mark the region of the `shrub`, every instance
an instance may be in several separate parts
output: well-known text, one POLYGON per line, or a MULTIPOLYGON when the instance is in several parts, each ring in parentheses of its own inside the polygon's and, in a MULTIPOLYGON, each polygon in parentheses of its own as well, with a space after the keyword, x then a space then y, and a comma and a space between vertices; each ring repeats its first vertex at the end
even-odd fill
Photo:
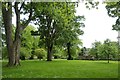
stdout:
POLYGON ((20 52, 20 58, 21 60, 25 60, 25 59, 30 57, 31 53, 31 50, 30 50, 25 47, 21 47, 20 52))
POLYGON ((41 48, 35 50, 35 54, 38 58, 38 59, 42 60, 41 59, 45 60, 46 56, 47 53, 45 49, 41 48))

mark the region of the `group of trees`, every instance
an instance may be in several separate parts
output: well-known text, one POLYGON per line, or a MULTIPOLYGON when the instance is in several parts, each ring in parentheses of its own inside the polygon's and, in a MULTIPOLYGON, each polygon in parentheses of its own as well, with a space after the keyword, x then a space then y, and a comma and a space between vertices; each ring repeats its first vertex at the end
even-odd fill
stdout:
MULTIPOLYGON (((107 1, 109 2, 105 2, 107 11, 108 11, 108 14, 110 17, 117 18, 115 24, 113 26, 112 24, 113 30, 120 31, 120 1, 115 2, 111 2, 107 1)), ((117 47, 119 47, 118 56, 120 55, 120 45, 117 47)))
MULTIPOLYGON (((22 31, 21 38, 21 43, 20 54, 20 58, 21 60, 30 59, 35 59, 35 57, 38 57, 38 59, 43 59, 44 57, 44 60, 47 56, 47 49, 45 47, 45 42, 39 37, 41 36, 35 36, 31 35, 31 31, 36 31, 35 27, 31 25, 28 25, 30 26, 26 27, 24 31, 22 31)), ((65 59, 69 56, 67 56, 68 49, 67 51, 67 46, 66 44, 62 45, 61 45, 55 44, 53 47, 52 53, 53 57, 51 57, 56 59, 59 58, 65 59)), ((79 54, 80 48, 78 47, 78 43, 79 44, 83 45, 82 44, 79 40, 75 40, 74 43, 72 43, 70 50, 70 55, 73 60, 74 57, 74 59, 78 57, 78 52, 79 54)), ((2 52, 3 56, 2 55, 3 59, 7 59, 8 55, 7 54, 6 46, 4 42, 3 40, 3 48, 2 52)), ((60 42, 58 43, 60 44, 60 42)))
POLYGON ((89 54, 95 57, 96 60, 102 59, 103 60, 118 60, 118 43, 113 41, 111 41, 108 39, 106 39, 103 43, 99 41, 95 41, 92 45, 92 48, 89 49, 89 54))
MULTIPOLYGON (((70 46, 70 44, 77 39, 78 39, 78 35, 84 34, 83 33, 83 31, 79 28, 85 25, 82 23, 80 23, 81 19, 85 19, 84 18, 83 16, 75 16, 75 7, 76 3, 66 3, 62 2, 64 3, 37 3, 39 7, 38 7, 36 12, 34 13, 36 13, 36 17, 35 24, 38 25, 39 25, 38 33, 37 35, 39 34, 42 41, 44 41, 45 45, 45 47, 47 50, 47 60, 50 61, 52 60, 52 50, 54 45, 59 45, 63 46, 63 44, 68 46, 66 47, 71 47, 70 46), (44 8, 42 11, 40 7, 44 7, 44 8)), ((69 49, 69 48, 68 49, 68 53, 70 56, 69 49)), ((68 56, 69 58, 71 57, 69 56, 68 56)), ((34 36, 34 31, 33 34, 34 36)), ((35 34, 36 36, 36 31, 35 34)))
MULTIPOLYGON (((66 51, 67 53, 67 59, 70 60, 72 59, 72 53, 78 53, 80 49, 79 49, 78 45, 82 44, 81 40, 78 37, 78 36, 83 34, 83 32, 80 27, 84 27, 84 23, 80 22, 83 20, 84 21, 85 20, 84 16, 75 16, 75 12, 76 12, 75 8, 77 7, 78 3, 74 2, 60 2, 62 3, 56 2, 49 3, 43 2, 17 2, 16 0, 13 2, 2 2, 2 20, 3 26, 5 29, 5 34, 3 34, 6 41, 5 40, 6 46, 6 50, 8 54, 8 66, 20 65, 20 60, 19 62, 20 57, 24 58, 24 57, 19 55, 23 55, 30 54, 30 59, 34 58, 33 57, 33 53, 41 51, 42 50, 44 54, 46 50, 47 52, 47 61, 51 61, 52 59, 52 55, 56 55, 54 54, 53 53, 57 51, 57 50, 62 52, 66 51), (31 27, 28 27, 28 24, 31 22, 35 23, 34 24, 39 26, 37 30, 31 27), (16 14, 16 25, 12 25, 12 20, 13 12, 15 16, 16 14), (22 18, 23 15, 26 15, 26 17, 22 18), (38 48, 41 48, 37 50, 34 50, 38 48)), ((119 6, 120 8, 119 4, 120 2, 113 2, 109 3, 109 1, 106 6, 106 8, 108 11, 108 15, 114 17, 118 17, 118 18, 115 25, 113 25, 113 27, 115 30, 119 30, 120 21, 119 18, 119 6)), ((94 3, 92 2, 88 2, 87 4, 86 2, 86 7, 90 8, 89 7, 88 3, 92 5, 92 7, 96 7, 99 3, 98 2, 94 3)), ((97 47, 102 44, 98 42, 99 43, 95 43, 93 49, 92 47, 91 51, 95 49, 96 51, 96 45, 97 47)), ((107 48, 109 43, 107 41, 102 45, 107 48)), ((97 59, 99 55, 96 52, 96 57, 97 59)), ((115 43, 110 43, 110 45, 115 45, 115 43)), ((104 52, 108 53, 109 50, 105 51, 104 52)), ((112 52, 111 54, 114 52, 110 51, 112 52)))
MULTIPOLYGON (((44 47, 41 47, 47 50, 47 61, 51 61, 52 59, 52 50, 54 46, 55 45, 59 45, 59 47, 63 47, 67 49, 68 53, 69 54, 68 59, 71 59, 71 54, 70 52, 71 46, 76 44, 77 43, 81 43, 79 40, 78 35, 82 35, 83 33, 83 32, 80 28, 80 27, 84 27, 84 23, 81 23, 81 20, 85 20, 83 16, 75 16, 75 11, 76 3, 66 2, 59 3, 57 2, 50 3, 38 2, 37 3, 33 2, 2 2, 2 12, 3 22, 3 26, 5 29, 5 34, 6 44, 8 56, 8 66, 20 65, 19 57, 20 59, 20 53, 23 54, 34 52, 35 44, 35 42, 32 42, 32 38, 33 40, 36 36, 37 34, 37 39, 39 35, 40 37, 39 42, 41 45, 42 43, 44 47), (39 26, 38 30, 36 31, 31 31, 31 34, 35 37, 31 37, 29 32, 28 34, 25 29, 26 29, 28 25, 32 20, 34 24, 39 26), (16 13, 13 15, 16 15, 16 23, 15 28, 12 24, 12 13, 16 13), (28 15, 24 19, 20 17, 23 15, 28 15), (20 49, 21 46, 21 51, 20 49), (22 51, 24 50, 25 52, 22 51), (27 44, 26 42, 27 40, 27 44)), ((31 28, 27 30, 31 30, 33 28, 31 28)))

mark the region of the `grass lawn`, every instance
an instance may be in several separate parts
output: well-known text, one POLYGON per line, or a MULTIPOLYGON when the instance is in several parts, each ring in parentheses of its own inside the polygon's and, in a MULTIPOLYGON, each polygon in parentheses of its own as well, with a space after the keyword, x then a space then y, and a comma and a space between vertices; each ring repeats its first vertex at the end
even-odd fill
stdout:
POLYGON ((21 61, 21 66, 17 67, 13 67, 9 68, 8 67, 4 67, 5 64, 7 64, 7 62, 3 61, 2 73, 2 77, 5 78, 118 78, 118 62, 116 61, 110 61, 110 63, 107 63, 107 61, 96 61, 80 60, 69 60, 71 61, 66 60, 62 60, 58 59, 60 60, 54 60, 50 62, 45 61, 33 60, 29 60, 21 61))

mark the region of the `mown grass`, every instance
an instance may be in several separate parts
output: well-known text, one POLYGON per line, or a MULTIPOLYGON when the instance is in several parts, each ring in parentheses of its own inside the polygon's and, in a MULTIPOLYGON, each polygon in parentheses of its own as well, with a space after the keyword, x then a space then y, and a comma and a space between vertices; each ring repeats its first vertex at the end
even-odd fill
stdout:
POLYGON ((107 61, 95 61, 79 60, 69 60, 71 61, 65 60, 54 60, 50 62, 45 61, 31 60, 32 61, 28 60, 24 60, 26 61, 21 61, 21 66, 17 67, 13 67, 7 68, 9 67, 4 67, 7 62, 3 61, 2 73, 2 77, 5 78, 118 78, 118 62, 116 61, 110 61, 110 63, 107 63, 107 61))

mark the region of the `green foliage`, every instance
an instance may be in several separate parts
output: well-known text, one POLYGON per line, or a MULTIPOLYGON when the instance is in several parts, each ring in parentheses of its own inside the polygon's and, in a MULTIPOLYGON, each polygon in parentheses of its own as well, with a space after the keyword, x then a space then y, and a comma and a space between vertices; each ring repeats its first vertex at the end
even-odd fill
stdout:
POLYGON ((7 48, 6 47, 2 47, 2 59, 7 59, 8 57, 7 52, 7 48))
POLYGON ((103 44, 101 42, 97 41, 96 41, 92 44, 94 45, 90 50, 89 52, 91 56, 92 55, 96 57, 96 53, 97 54, 99 59, 107 59, 109 54, 109 58, 113 60, 117 60, 118 58, 118 43, 113 41, 111 41, 108 39, 106 39, 103 44))
POLYGON ((21 41, 21 47, 22 47, 20 51, 21 55, 21 58, 25 59, 23 58, 28 58, 33 55, 32 54, 31 52, 35 49, 38 48, 39 37, 34 37, 31 35, 31 31, 35 30, 35 28, 33 26, 29 25, 29 26, 25 28, 22 32, 21 41))
POLYGON ((90 55, 95 56, 96 52, 97 51, 93 48, 90 48, 90 52, 89 50, 90 55))
POLYGON ((20 56, 21 60, 24 60, 29 58, 31 54, 31 50, 29 50, 29 49, 25 47, 21 47, 20 52, 20 56))
POLYGON ((110 55, 110 59, 117 60, 118 58, 118 43, 116 42, 107 41, 110 39, 106 39, 104 42, 104 52, 108 55, 109 54, 110 55))
POLYGON ((108 11, 108 15, 112 17, 116 17, 120 16, 120 10, 119 12, 120 8, 120 1, 116 2, 106 2, 107 6, 106 4, 106 8, 108 11))
POLYGON ((33 35, 32 37, 31 35, 31 31, 36 29, 32 26, 28 26, 28 28, 27 26, 23 32, 22 30, 21 42, 22 42, 21 46, 26 47, 30 49, 33 47, 34 39, 33 35))
POLYGON ((53 55, 55 59, 59 58, 64 59, 66 58, 67 52, 64 48, 65 47, 59 46, 57 46, 57 45, 53 47, 53 52, 52 50, 53 54, 53 55))
POLYGON ((47 53, 45 49, 41 48, 37 49, 35 49, 35 54, 38 58, 38 59, 42 60, 40 59, 44 59, 45 60, 47 53))
POLYGON ((73 58, 73 59, 77 59, 78 55, 78 51, 76 46, 72 46, 74 47, 71 47, 70 51, 73 58))
POLYGON ((48 3, 42 2, 44 3, 35 3, 36 5, 36 7, 34 7, 35 13, 34 12, 35 16, 35 20, 33 20, 36 25, 39 25, 38 32, 36 33, 40 34, 40 38, 42 42, 40 43, 44 43, 46 47, 46 48, 51 51, 47 51, 49 52, 52 51, 52 47, 55 45, 59 45, 63 46, 69 42, 73 42, 72 43, 76 40, 78 40, 79 42, 79 40, 78 36, 83 34, 83 30, 82 32, 81 27, 84 27, 85 26, 83 22, 80 21, 85 20, 84 16, 75 16, 75 5, 77 4, 73 3, 65 3, 67 2, 57 3, 59 2, 48 3))
POLYGON ((100 48, 102 43, 98 41, 95 41, 92 45, 93 49, 92 50, 93 52, 92 53, 98 60, 99 56, 99 55, 101 52, 100 53, 100 48))
POLYGON ((83 34, 84 32, 80 29, 83 28, 85 26, 84 23, 81 22, 85 20, 84 16, 75 16, 72 21, 74 22, 70 22, 69 25, 68 25, 61 31, 60 36, 57 41, 58 45, 59 43, 62 44, 60 43, 65 44, 67 43, 70 42, 73 44, 82 44, 81 40, 78 38, 78 36, 83 34))
POLYGON ((97 9, 98 9, 99 1, 91 0, 86 0, 85 2, 86 8, 90 9, 89 10, 94 8, 97 9))
POLYGON ((106 8, 108 12, 108 15, 111 17, 117 17, 116 23, 113 25, 112 24, 113 30, 118 30, 116 31, 120 30, 120 25, 119 27, 120 23, 120 1, 116 2, 106 2, 106 8))

